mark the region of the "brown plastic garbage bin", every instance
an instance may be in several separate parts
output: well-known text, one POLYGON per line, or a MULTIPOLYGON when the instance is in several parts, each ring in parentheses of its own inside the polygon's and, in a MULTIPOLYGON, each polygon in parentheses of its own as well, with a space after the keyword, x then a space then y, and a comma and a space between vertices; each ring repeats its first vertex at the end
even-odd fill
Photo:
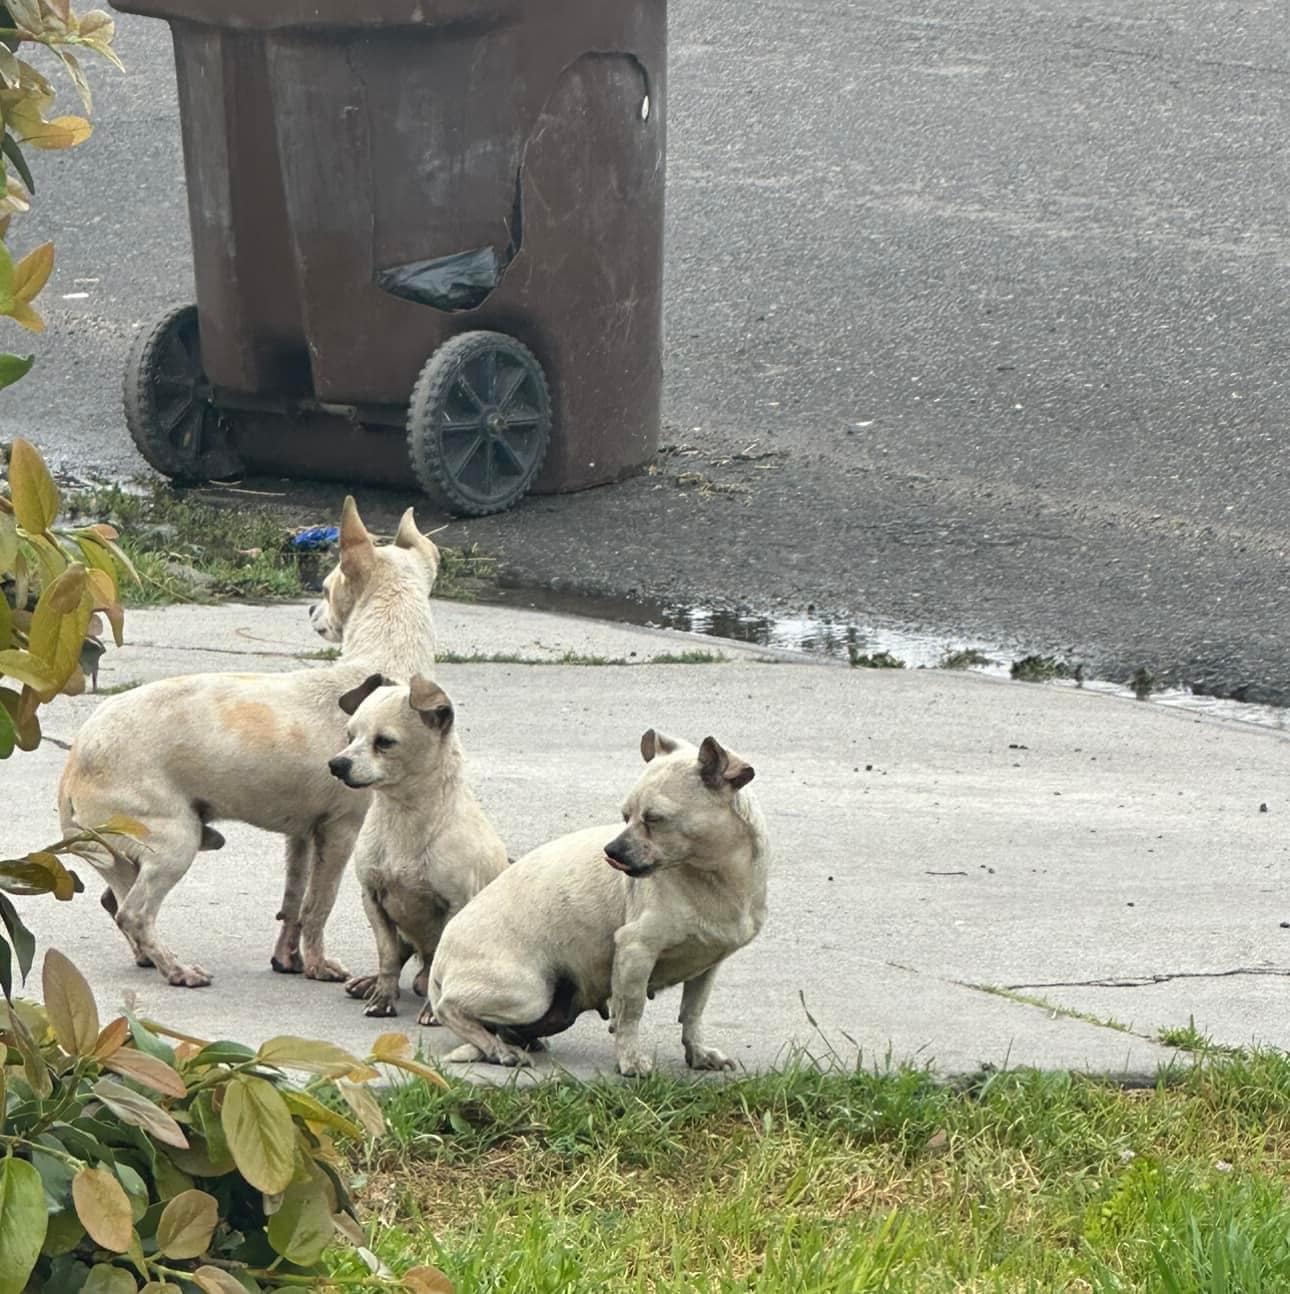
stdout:
POLYGON ((125 378, 130 433, 149 462, 171 477, 208 480, 251 469, 391 484, 416 482, 450 511, 475 516, 509 507, 528 490, 569 491, 618 479, 647 462, 657 447, 661 390, 666 0, 116 0, 117 9, 167 19, 174 38, 198 303, 173 311, 137 340, 125 378))

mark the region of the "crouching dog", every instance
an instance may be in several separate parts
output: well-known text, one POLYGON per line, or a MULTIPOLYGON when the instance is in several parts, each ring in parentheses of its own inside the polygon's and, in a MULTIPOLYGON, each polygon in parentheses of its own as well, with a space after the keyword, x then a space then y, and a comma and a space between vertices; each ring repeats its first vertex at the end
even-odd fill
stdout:
POLYGON ((505 870, 446 925, 431 969, 428 995, 435 1017, 463 1040, 450 1061, 526 1065, 543 1038, 567 1030, 582 1012, 594 1010, 611 1020, 619 1073, 644 1076, 653 1066, 640 1047, 638 1029, 647 995, 683 984, 679 1020, 686 1063, 694 1069, 733 1069, 733 1061, 703 1040, 702 1017, 719 963, 758 934, 766 915, 768 844, 763 816, 750 789, 754 769, 709 736, 698 748, 648 730, 640 742, 647 769, 622 806, 623 827, 593 827, 546 843, 505 870))

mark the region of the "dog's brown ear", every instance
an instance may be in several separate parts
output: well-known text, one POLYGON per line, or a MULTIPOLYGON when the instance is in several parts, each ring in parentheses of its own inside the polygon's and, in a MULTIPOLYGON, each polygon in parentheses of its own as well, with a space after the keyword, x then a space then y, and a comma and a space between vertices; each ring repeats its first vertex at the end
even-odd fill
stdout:
POLYGON ((375 546, 362 520, 352 496, 346 496, 342 510, 340 529, 340 566, 346 578, 354 578, 365 572, 375 555, 375 546))
POLYGON ((704 784, 715 790, 725 786, 736 792, 752 780, 755 774, 753 767, 725 749, 712 737, 708 736, 704 740, 699 749, 699 770, 704 784))
POLYGON ((679 743, 674 739, 658 732, 651 728, 642 735, 640 748, 643 759, 647 763, 657 756, 673 754, 679 747, 679 743))
POLYGON ((397 547, 419 551, 431 565, 434 576, 437 576, 440 564, 440 554, 437 545, 426 536, 421 534, 416 524, 413 510, 410 506, 402 516, 394 541, 397 547))
POLYGON ((391 681, 377 673, 369 676, 362 684, 341 696, 338 703, 340 708, 348 715, 352 716, 363 702, 376 690, 384 686, 391 686, 391 681))
POLYGON ((414 676, 410 681, 409 703, 427 727, 436 728, 446 731, 454 721, 454 708, 446 693, 436 683, 419 676, 414 676))

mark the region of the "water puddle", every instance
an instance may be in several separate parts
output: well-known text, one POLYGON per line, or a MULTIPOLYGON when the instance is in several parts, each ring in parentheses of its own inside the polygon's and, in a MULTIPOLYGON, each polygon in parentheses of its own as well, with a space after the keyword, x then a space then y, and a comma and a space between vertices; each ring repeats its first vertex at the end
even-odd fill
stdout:
MULTIPOLYGON (((628 598, 599 596, 504 583, 495 593, 495 599, 505 604, 578 616, 681 631, 792 652, 846 664, 858 655, 871 657, 886 654, 904 663, 905 668, 942 669, 960 652, 979 654, 985 661, 965 667, 972 673, 1009 680, 1013 662, 1034 653, 1020 645, 1005 646, 960 636, 953 637, 864 624, 807 613, 788 615, 696 605, 678 605, 628 598)), ((1200 695, 1183 686, 1155 691, 1144 704, 1160 705, 1214 718, 1250 724, 1290 735, 1290 709, 1200 695)), ((1054 680, 1048 685, 1069 688, 1081 686, 1088 691, 1134 701, 1131 687, 1104 679, 1088 678, 1081 685, 1069 680, 1054 680)))

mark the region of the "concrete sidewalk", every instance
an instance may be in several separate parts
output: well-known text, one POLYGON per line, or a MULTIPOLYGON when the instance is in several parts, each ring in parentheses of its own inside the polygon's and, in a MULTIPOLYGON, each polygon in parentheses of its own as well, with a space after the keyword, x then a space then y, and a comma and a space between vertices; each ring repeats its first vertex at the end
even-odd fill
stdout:
MULTIPOLYGON (((441 666, 482 800, 515 856, 557 833, 616 818, 618 802, 639 773, 638 736, 649 725, 697 740, 711 731, 754 764, 775 850, 769 924, 722 972, 708 1013, 710 1039, 750 1068, 770 1067, 798 1046, 817 1056, 919 1061, 947 1074, 1010 1064, 1141 1074, 1176 1055, 1155 1041, 1162 1027, 1194 1024, 1220 1042, 1290 1044, 1284 980, 1290 973, 1290 903, 1283 901, 1290 748, 1280 734, 1073 690, 931 671, 868 671, 775 658, 760 648, 523 611, 444 603, 437 610, 441 651, 552 661, 569 654, 642 662, 631 666, 453 662, 441 666), (673 665, 648 661, 694 649, 724 653, 724 663, 673 665)), ((371 1021, 336 987, 273 974, 268 965, 281 886, 281 841, 232 823, 222 853, 202 855, 162 911, 162 932, 179 952, 216 974, 212 989, 180 991, 132 964, 123 941, 97 903, 98 879, 87 873, 87 895, 71 904, 26 899, 22 907, 42 947, 58 945, 91 977, 105 1010, 134 993, 140 1011, 195 1033, 252 1042, 284 1031, 332 1039, 361 1051, 379 1033, 397 1026, 438 1052, 452 1041, 442 1030, 418 1030, 409 993, 397 1021, 371 1021)), ((101 687, 188 671, 300 669, 322 647, 298 604, 129 612, 127 647, 104 657, 101 687)), ((9 849, 37 847, 58 835, 53 793, 65 753, 52 743, 8 762, 9 849)), ((613 1067, 612 1039, 594 1015, 554 1041, 547 1062, 582 1073, 613 1067)), ((329 951, 355 971, 372 966, 372 942, 350 877, 329 926, 329 951)), ((680 1067, 675 991, 646 1009, 647 1036, 662 1064, 680 1067)), ((68 742, 97 699, 60 699, 47 710, 46 734, 68 742)))

